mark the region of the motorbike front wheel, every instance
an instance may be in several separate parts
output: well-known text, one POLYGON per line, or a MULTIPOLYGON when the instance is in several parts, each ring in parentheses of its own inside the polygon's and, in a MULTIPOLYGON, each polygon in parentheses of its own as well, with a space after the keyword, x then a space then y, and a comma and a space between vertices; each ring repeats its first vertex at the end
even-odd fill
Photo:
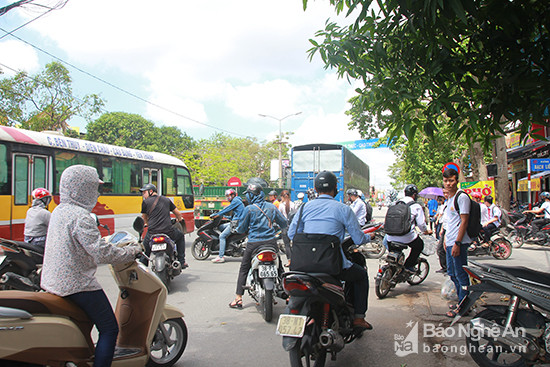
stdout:
POLYGON ((512 251, 512 246, 510 242, 504 238, 500 237, 493 241, 492 255, 497 259, 502 260, 508 259, 511 255, 512 251))
POLYGON ((179 359, 183 353, 186 347, 188 336, 188 331, 185 323, 182 318, 173 318, 160 323, 155 333, 150 349, 150 358, 146 365, 148 367, 168 367, 174 365, 179 359))
POLYGON ((319 350, 314 357, 310 354, 301 350, 301 344, 302 340, 301 339, 296 342, 296 345, 289 351, 290 363, 291 367, 303 367, 302 359, 304 361, 306 366, 320 367, 324 367, 326 362, 327 351, 324 349, 319 350))
POLYGON ((366 249, 365 256, 367 258, 378 259, 382 257, 386 252, 386 248, 383 243, 382 241, 383 237, 379 237, 378 233, 373 241, 369 242, 366 246, 367 250, 366 249))
POLYGON ((429 271, 429 265, 426 259, 422 258, 419 258, 415 273, 411 275, 407 281, 410 285, 417 285, 421 283, 427 278, 429 271))
POLYGON ((508 238, 514 248, 518 248, 522 247, 524 243, 524 239, 522 234, 518 231, 514 229, 509 233, 508 238))
POLYGON ((377 277, 375 281, 375 292, 378 298, 381 299, 385 298, 391 289, 391 281, 393 274, 393 270, 389 267, 387 267, 379 278, 377 277))
MULTIPOLYGON (((475 332, 466 336, 466 341, 468 348, 468 350, 472 358, 479 366, 486 367, 524 367, 528 365, 526 360, 521 355, 510 352, 500 344, 494 341, 493 338, 484 339, 479 337, 475 332)), ((480 318, 495 322, 499 325, 504 326, 506 322, 506 314, 501 314, 491 310, 486 309, 473 317, 475 318, 480 318)))
POLYGON ((201 238, 197 238, 193 243, 192 247, 192 251, 191 251, 194 258, 198 260, 205 260, 210 256, 211 252, 210 247, 206 242, 206 241, 201 238))

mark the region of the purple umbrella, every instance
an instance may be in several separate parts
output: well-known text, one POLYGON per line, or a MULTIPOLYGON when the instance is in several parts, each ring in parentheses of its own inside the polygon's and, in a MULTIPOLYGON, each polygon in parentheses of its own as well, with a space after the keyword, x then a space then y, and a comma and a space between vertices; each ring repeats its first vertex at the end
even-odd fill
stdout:
POLYGON ((433 199, 437 199, 438 196, 444 197, 442 188, 436 187, 428 187, 426 188, 425 188, 419 192, 419 196, 426 198, 433 199))

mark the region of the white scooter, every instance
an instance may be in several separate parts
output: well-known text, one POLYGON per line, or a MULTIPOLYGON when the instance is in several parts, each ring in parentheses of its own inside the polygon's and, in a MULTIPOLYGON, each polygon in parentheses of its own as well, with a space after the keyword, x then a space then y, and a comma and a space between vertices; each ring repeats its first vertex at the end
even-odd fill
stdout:
MULTIPOLYGON (((91 335, 92 324, 85 313, 73 303, 63 298, 44 292, 0 291, 0 331, 2 338, 0 345, 0 365, 9 365, 15 362, 63 367, 93 365, 94 347, 91 335)), ((167 290, 159 278, 137 260, 126 264, 111 265, 111 272, 120 290, 115 311, 120 330, 112 367, 131 366, 158 366, 169 367, 176 363, 181 356, 187 344, 188 333, 182 314, 178 309, 166 304, 167 290)), ((109 243, 120 247, 136 243, 138 239, 126 232, 118 232, 110 236, 109 243)))

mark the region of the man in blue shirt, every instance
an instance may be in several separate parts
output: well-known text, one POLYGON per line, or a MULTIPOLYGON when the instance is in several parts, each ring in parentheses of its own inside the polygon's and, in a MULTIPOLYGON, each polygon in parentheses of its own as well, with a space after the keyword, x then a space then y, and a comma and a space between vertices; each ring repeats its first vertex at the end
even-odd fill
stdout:
MULTIPOLYGON (((231 203, 229 205, 217 213, 210 216, 212 219, 218 216, 222 216, 232 211, 234 212, 230 218, 232 220, 238 220, 240 216, 244 210, 244 205, 242 199, 238 197, 236 191, 233 189, 229 189, 225 191, 226 199, 231 203)), ((220 243, 219 250, 219 255, 211 261, 217 263, 225 263, 224 255, 226 247, 227 238, 231 233, 231 222, 220 224, 219 229, 221 232, 219 239, 220 243)))
MULTIPOLYGON (((300 228, 297 228, 297 214, 293 219, 288 232, 289 238, 293 239, 297 233, 324 234, 337 236, 343 242, 347 231, 357 245, 369 242, 371 238, 362 232, 354 212, 346 205, 339 202, 334 199, 337 193, 337 178, 332 172, 322 171, 315 179, 315 188, 320 197, 305 204, 302 211, 300 228)), ((354 326, 368 330, 372 329, 372 325, 364 319, 368 304, 368 274, 362 267, 351 262, 343 255, 343 269, 338 278, 354 285, 354 307, 355 313, 354 326)))
MULTIPOLYGON (((257 248, 267 245, 273 247, 275 252, 277 249, 276 230, 273 225, 275 221, 282 229, 287 228, 287 221, 277 208, 271 203, 265 201, 265 195, 260 184, 253 183, 249 185, 245 194, 249 204, 244 210, 239 220, 239 224, 237 228, 237 233, 244 233, 248 231, 248 242, 241 261, 237 283, 235 299, 228 306, 232 308, 242 308, 242 297, 244 293, 244 288, 251 265, 252 255, 257 248)), ((252 179, 248 182, 260 182, 254 180, 252 179)))
POLYGON ((433 198, 432 199, 428 201, 428 206, 430 221, 430 229, 433 230, 433 226, 435 221, 435 215, 437 214, 437 210, 439 205, 438 200, 437 200, 433 198))

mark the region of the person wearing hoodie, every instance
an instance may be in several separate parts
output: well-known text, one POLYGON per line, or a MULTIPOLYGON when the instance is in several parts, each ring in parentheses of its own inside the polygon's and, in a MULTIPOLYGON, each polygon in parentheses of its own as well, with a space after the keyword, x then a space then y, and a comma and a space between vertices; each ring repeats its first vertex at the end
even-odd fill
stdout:
POLYGON ((118 332, 118 324, 109 301, 95 276, 97 264, 108 263, 126 263, 134 260, 137 254, 141 252, 141 246, 116 247, 102 240, 97 224, 90 214, 96 203, 99 196, 98 187, 102 183, 95 168, 82 165, 75 165, 63 170, 60 181, 60 203, 52 212, 47 235, 41 280, 41 287, 48 292, 68 299, 81 307, 99 331, 99 336, 95 350, 94 367, 110 366, 113 358, 118 332))
POLYGON ((36 188, 32 193, 33 200, 31 208, 27 211, 24 230, 24 241, 31 244, 44 248, 51 214, 48 209, 48 206, 52 199, 50 192, 44 188, 36 188))
POLYGON ((249 180, 249 184, 245 194, 249 205, 245 207, 241 215, 238 226, 236 230, 239 234, 248 232, 248 242, 241 261, 237 283, 235 299, 228 306, 232 308, 243 308, 242 298, 247 277, 251 264, 252 255, 257 248, 266 245, 272 245, 276 250, 277 246, 276 231, 272 223, 276 222, 282 230, 287 227, 287 221, 275 205, 266 201, 264 193, 260 182, 264 180, 258 178, 249 180))

